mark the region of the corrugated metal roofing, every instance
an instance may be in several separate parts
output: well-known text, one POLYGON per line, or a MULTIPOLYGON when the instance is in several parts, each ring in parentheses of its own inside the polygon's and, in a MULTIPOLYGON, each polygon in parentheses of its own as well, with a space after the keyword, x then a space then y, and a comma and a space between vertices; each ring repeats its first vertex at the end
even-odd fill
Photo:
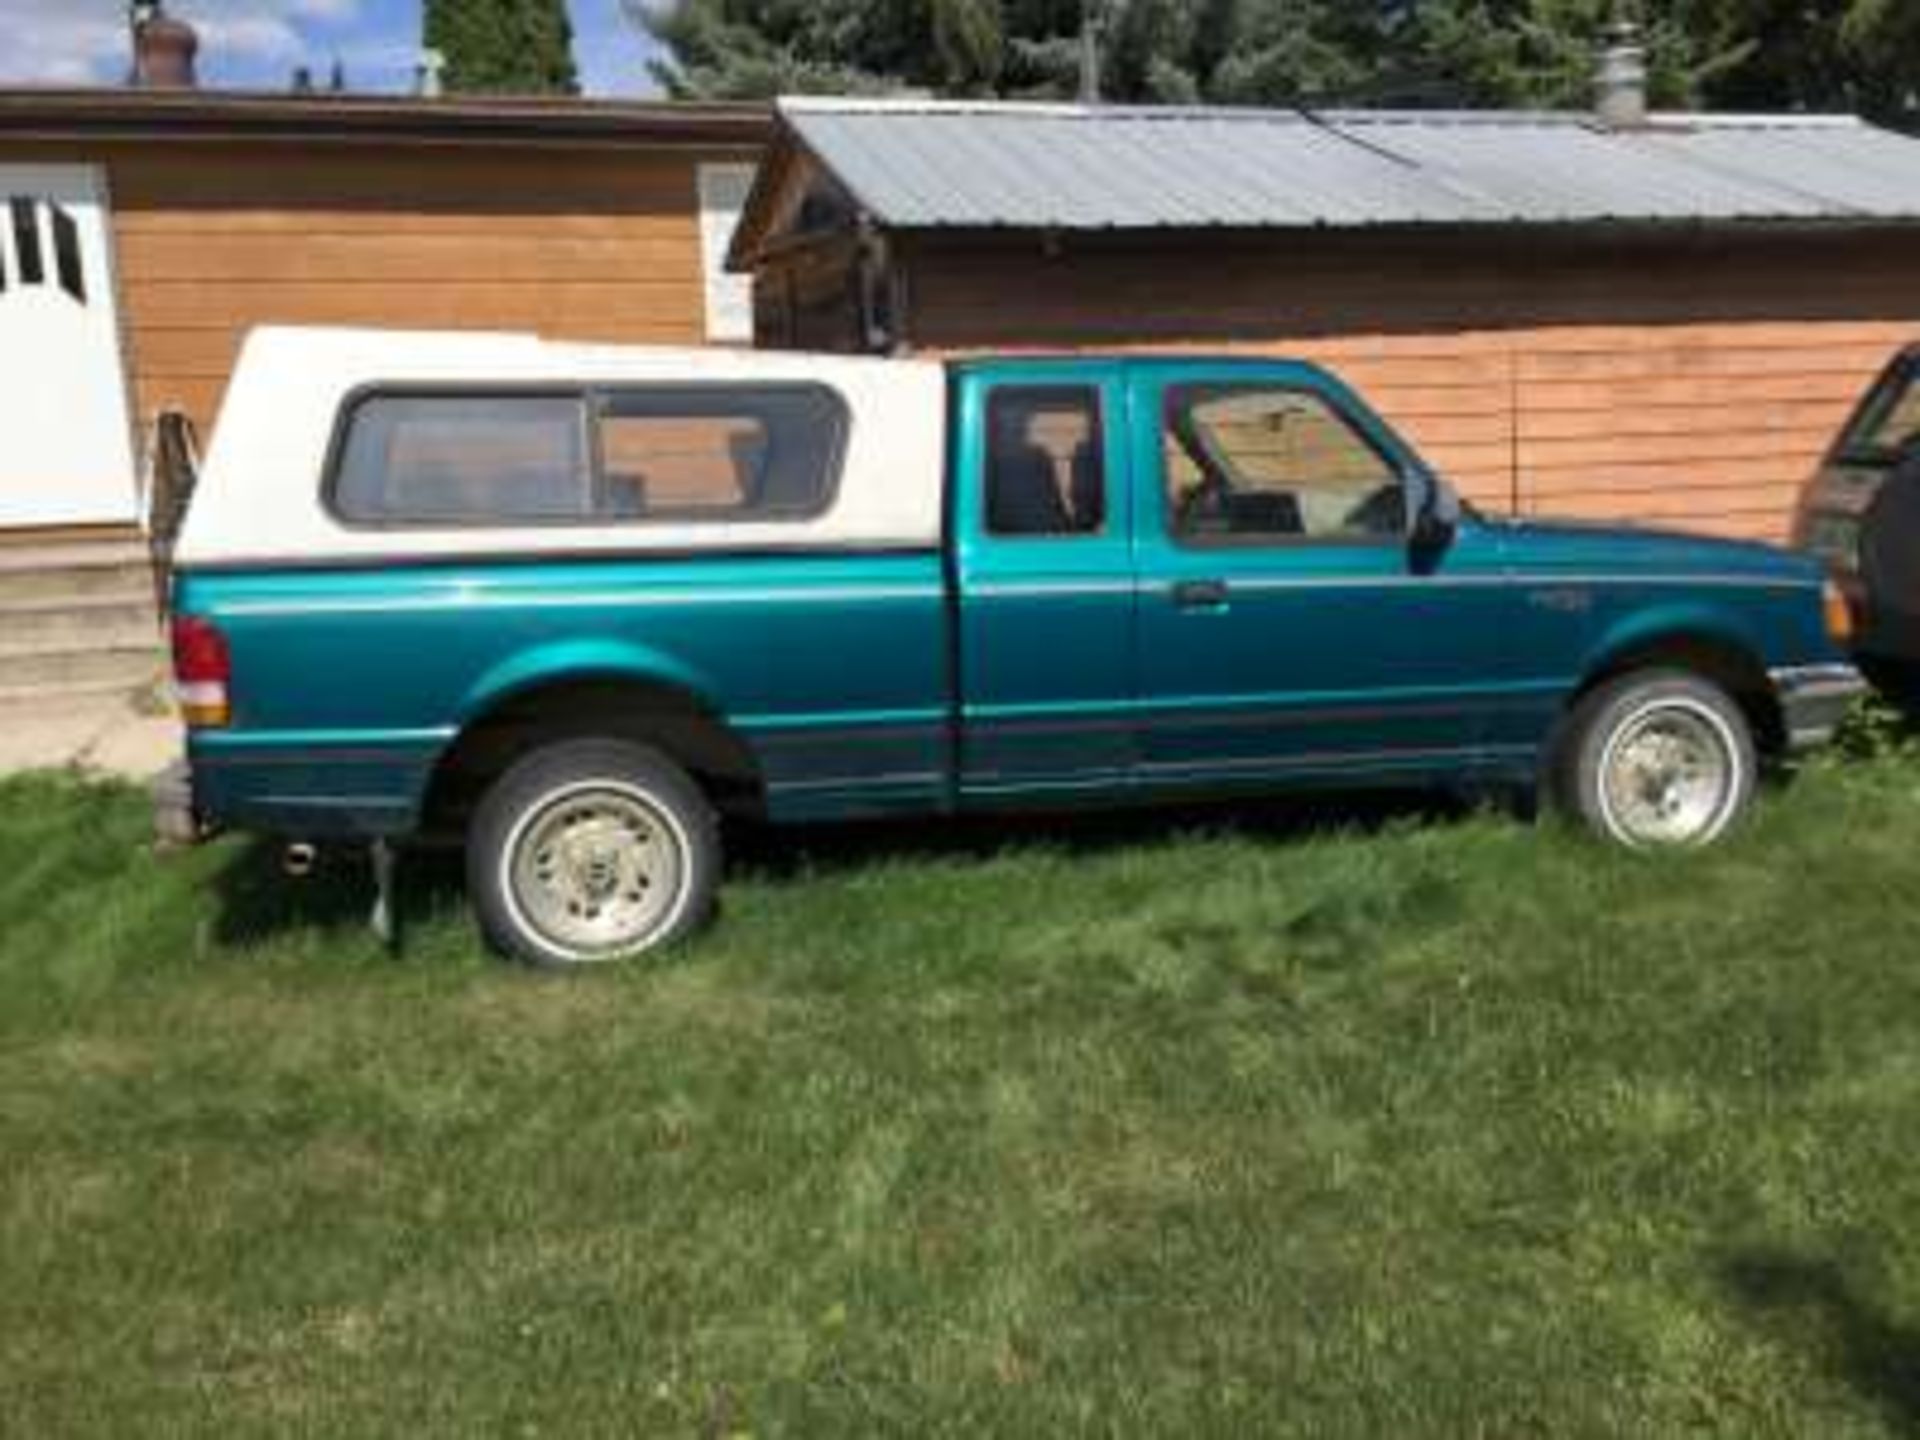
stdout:
POLYGON ((979 227, 1086 229, 1359 227, 1380 225, 1688 221, 1920 219, 1920 143, 1845 117, 1656 116, 1644 130, 1610 130, 1588 115, 1497 112, 1323 112, 805 99, 788 99, 778 109, 785 124, 877 221, 898 228, 979 227))

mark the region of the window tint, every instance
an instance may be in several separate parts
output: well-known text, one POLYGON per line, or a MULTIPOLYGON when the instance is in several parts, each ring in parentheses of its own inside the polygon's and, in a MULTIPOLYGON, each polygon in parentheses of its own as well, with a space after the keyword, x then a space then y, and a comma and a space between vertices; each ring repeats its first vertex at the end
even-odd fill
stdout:
POLYGON ((410 524, 507 524, 538 521, 779 518, 816 513, 832 496, 846 433, 846 409, 834 392, 818 386, 664 387, 607 392, 592 399, 575 395, 376 395, 358 402, 350 413, 333 483, 332 504, 349 522, 410 524))
POLYGON ((1307 391, 1270 386, 1177 386, 1168 392, 1163 450, 1168 511, 1174 534, 1196 541, 1244 539, 1357 539, 1401 535, 1407 526, 1403 482, 1393 467, 1325 398, 1307 391))
POLYGON ((750 520, 801 516, 818 512, 829 501, 837 481, 846 428, 845 408, 836 395, 822 386, 666 387, 609 392, 602 401, 600 443, 604 475, 602 512, 612 518, 663 517, 750 520))
POLYGON ((592 516, 592 479, 587 453, 584 400, 566 396, 374 396, 354 406, 335 482, 334 505, 350 521, 417 523, 586 519, 592 516))
POLYGON ((988 407, 987 506, 989 532, 1000 535, 1070 535, 1099 533, 1105 521, 1105 491, 1097 393, 1090 387, 1005 387, 992 392, 988 407))

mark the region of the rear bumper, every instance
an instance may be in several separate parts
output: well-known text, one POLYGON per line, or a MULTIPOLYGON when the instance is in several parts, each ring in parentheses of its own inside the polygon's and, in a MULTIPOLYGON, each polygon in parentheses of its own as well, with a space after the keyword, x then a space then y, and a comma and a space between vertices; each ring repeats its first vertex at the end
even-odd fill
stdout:
POLYGON ((1847 663, 1831 663, 1776 669, 1769 673, 1780 706, 1789 750, 1799 751, 1828 742, 1855 701, 1869 690, 1868 684, 1858 669, 1847 663))
POLYGON ((374 744, 316 744, 302 736, 289 745, 280 737, 224 731, 188 735, 187 754, 152 785, 155 830, 162 839, 185 844, 228 828, 317 841, 392 838, 413 832, 438 745, 433 741, 374 744))

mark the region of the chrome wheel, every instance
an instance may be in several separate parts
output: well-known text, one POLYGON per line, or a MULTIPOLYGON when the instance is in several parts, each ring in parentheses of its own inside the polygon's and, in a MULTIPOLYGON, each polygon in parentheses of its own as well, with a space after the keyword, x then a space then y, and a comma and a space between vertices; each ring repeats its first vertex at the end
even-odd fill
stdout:
POLYGON ((520 919, 556 950, 575 961, 611 960, 641 949, 676 920, 687 894, 687 838, 676 820, 642 791, 601 781, 561 790, 527 812, 509 838, 503 854, 504 892, 520 919))
POLYGON ((1710 707, 1681 697, 1652 702, 1628 714, 1611 734, 1601 759, 1599 797, 1604 821, 1617 838, 1630 845, 1699 845, 1715 839, 1736 813, 1743 786, 1739 745, 1722 718, 1710 707))

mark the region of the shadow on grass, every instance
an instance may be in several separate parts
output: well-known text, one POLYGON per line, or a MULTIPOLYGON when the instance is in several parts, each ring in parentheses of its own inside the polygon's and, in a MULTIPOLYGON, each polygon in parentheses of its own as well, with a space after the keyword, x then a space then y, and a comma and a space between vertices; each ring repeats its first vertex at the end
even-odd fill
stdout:
POLYGON ((774 880, 853 869, 882 860, 961 858, 986 859, 1009 850, 1040 847, 1073 855, 1096 855, 1185 836, 1239 836, 1280 843, 1341 831, 1371 834, 1398 823, 1455 823, 1474 812, 1470 801, 1440 791, 1329 793, 1114 808, 987 814, 784 827, 740 824, 726 837, 731 869, 774 880))
MULTIPOLYGON (((1468 802, 1441 793, 1373 792, 1059 813, 953 817, 788 827, 743 823, 729 825, 726 840, 729 874, 782 882, 849 871, 881 861, 967 857, 985 859, 1006 851, 1040 846, 1089 856, 1186 835, 1236 835, 1281 842, 1337 831, 1372 833, 1400 822, 1456 822, 1472 812, 1468 802)), ((222 944, 258 943, 295 931, 348 929, 367 925, 375 889, 365 847, 347 844, 322 850, 312 874, 297 878, 284 873, 281 844, 261 838, 239 848, 213 881, 220 905, 215 934, 222 944)), ((402 852, 397 899, 402 931, 463 902, 463 863, 456 849, 421 849, 402 852)))
POLYGON ((1898 1434, 1920 1437, 1920 1328, 1899 1323, 1861 1297, 1835 1263, 1773 1251, 1754 1251, 1735 1256, 1723 1265, 1723 1277, 1734 1300, 1784 1341, 1807 1345, 1830 1372, 1883 1411, 1898 1434))
MULTIPOLYGON (((283 845, 259 838, 239 848, 213 881, 219 904, 214 934, 221 945, 257 944, 292 932, 368 929, 376 890, 366 848, 349 844, 322 850, 313 872, 303 877, 288 876, 282 865, 283 845)), ((458 903, 464 888, 459 854, 446 851, 408 852, 401 858, 397 888, 398 912, 403 932, 458 903)))

